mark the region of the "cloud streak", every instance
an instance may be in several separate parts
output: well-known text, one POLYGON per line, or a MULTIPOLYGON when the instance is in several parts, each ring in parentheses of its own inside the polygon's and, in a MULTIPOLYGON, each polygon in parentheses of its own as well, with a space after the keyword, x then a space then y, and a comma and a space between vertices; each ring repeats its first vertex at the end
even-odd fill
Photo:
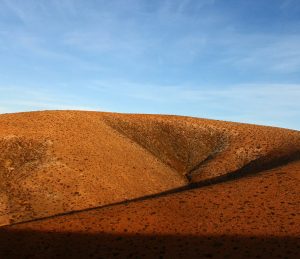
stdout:
POLYGON ((5 87, 0 87, 0 91, 2 94, 0 98, 0 113, 14 112, 27 111, 50 109, 59 110, 97 110, 102 111, 105 110, 97 105, 89 105, 76 96, 66 95, 59 93, 47 90, 42 90, 36 87, 29 87, 23 88, 11 86, 5 87), (18 96, 15 94, 18 93, 18 96))
MULTIPOLYGON (((127 82, 121 81, 114 81, 94 82, 90 84, 90 88, 96 94, 105 95, 112 90, 117 93, 114 98, 121 96, 132 102, 142 101, 146 108, 139 111, 149 113, 169 113, 185 115, 192 115, 200 117, 216 118, 226 120, 273 125, 279 125, 284 127, 287 121, 293 120, 295 123, 290 123, 291 127, 300 129, 297 120, 300 116, 300 105, 298 101, 300 98, 300 84, 268 84, 264 83, 258 84, 243 84, 224 87, 201 85, 194 86, 184 85, 142 85, 138 83, 127 82)), ((132 112, 125 107, 122 107, 123 111, 132 112)))

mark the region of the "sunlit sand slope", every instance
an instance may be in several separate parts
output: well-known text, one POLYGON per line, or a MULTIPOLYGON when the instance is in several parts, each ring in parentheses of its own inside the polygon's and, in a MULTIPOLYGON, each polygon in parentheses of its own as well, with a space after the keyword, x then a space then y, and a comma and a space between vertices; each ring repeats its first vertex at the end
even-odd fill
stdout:
POLYGON ((121 201, 159 192, 178 187, 186 184, 186 179, 134 142, 113 130, 103 121, 101 113, 69 112, 36 112, 32 113, 13 114, 0 116, 0 201, 0 224, 4 224, 32 219, 70 211, 98 206, 121 201))
POLYGON ((7 227, 0 229, 0 254, 4 258, 14 256, 18 258, 37 256, 35 258, 72 257, 110 258, 114 257, 123 258, 237 258, 300 258, 300 230, 299 226, 300 216, 299 211, 300 201, 299 188, 300 162, 296 161, 280 167, 235 180, 209 186, 179 192, 150 199, 86 211, 7 227))
POLYGON ((201 184, 206 181, 225 180, 227 176, 234 175, 241 177, 246 174, 272 168, 300 158, 300 132, 276 128, 176 116, 146 115, 133 115, 93 112, 65 111, 36 112, 0 115, 0 226, 73 211, 102 206, 186 187, 191 183, 201 184))

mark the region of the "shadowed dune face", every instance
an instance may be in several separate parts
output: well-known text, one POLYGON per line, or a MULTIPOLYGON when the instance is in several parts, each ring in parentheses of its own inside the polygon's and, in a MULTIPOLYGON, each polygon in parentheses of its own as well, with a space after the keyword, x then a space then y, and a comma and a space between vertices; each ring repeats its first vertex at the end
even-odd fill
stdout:
POLYGON ((247 171, 268 169, 300 158, 300 133, 296 131, 267 127, 185 117, 152 115, 132 115, 92 112, 62 111, 51 111, 0 115, 0 225, 4 225, 63 213, 106 205, 182 188, 188 188, 190 182, 200 184, 204 181, 218 179, 234 173, 241 175, 247 171))
POLYGON ((229 174, 243 168, 249 164, 254 164, 258 167, 264 167, 268 168, 277 163, 281 165, 281 160, 296 159, 300 159, 300 133, 296 131, 252 125, 198 119, 186 117, 166 116, 142 115, 127 115, 117 114, 113 116, 105 116, 105 121, 113 128, 122 134, 128 137, 149 151, 179 173, 185 175, 193 182, 198 182, 229 174))
POLYGON ((183 175, 187 174, 205 160, 212 157, 226 148, 228 138, 226 133, 225 133, 220 129, 210 125, 190 122, 183 119, 182 120, 171 118, 147 116, 131 116, 118 115, 114 116, 105 116, 105 120, 111 127, 133 140, 160 159, 165 163, 183 175))

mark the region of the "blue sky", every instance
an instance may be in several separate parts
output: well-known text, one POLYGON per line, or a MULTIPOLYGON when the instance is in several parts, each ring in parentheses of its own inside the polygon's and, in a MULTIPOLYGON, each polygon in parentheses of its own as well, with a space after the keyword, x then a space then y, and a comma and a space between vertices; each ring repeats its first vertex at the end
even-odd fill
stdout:
POLYGON ((36 110, 61 109, 73 109, 141 113, 153 113, 174 114, 253 123, 300 129, 300 1, 294 0, 117 0, 0 0, 0 113, 36 110))

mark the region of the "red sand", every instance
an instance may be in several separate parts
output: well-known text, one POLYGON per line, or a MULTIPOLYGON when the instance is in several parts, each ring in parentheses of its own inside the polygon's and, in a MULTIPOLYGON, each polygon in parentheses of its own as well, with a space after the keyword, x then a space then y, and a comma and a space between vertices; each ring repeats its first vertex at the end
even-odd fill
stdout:
POLYGON ((202 257, 225 258, 300 258, 300 212, 300 197, 299 193, 300 183, 295 176, 299 177, 300 171, 300 162, 295 162, 288 165, 241 179, 177 193, 151 199, 87 211, 3 228, 0 231, 0 237, 1 241, 0 250, 3 256, 14 257, 36 254, 36 258, 47 257, 79 257, 108 258, 116 256, 120 258, 132 256, 136 258, 146 257, 151 258, 158 258, 162 256, 166 258, 197 258, 202 257))

